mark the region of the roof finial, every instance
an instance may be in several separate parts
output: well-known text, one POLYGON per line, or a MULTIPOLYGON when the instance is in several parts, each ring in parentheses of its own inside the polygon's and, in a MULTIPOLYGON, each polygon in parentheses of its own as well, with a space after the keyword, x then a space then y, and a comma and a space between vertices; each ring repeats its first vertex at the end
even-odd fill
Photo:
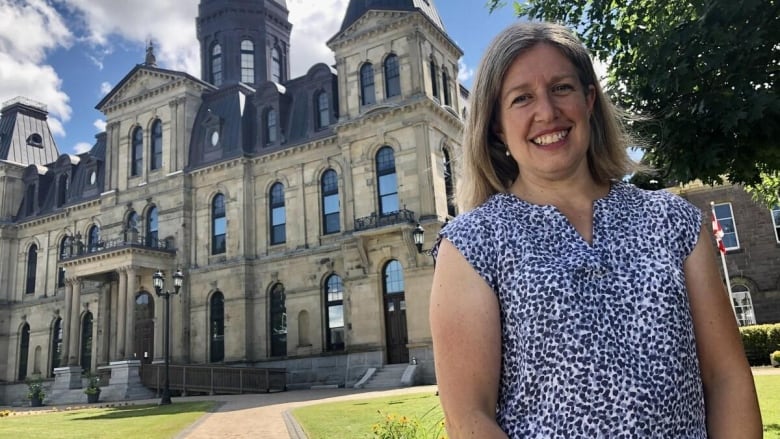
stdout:
POLYGON ((146 66, 150 66, 155 67, 156 65, 156 59, 154 53, 154 48, 152 39, 150 37, 146 51, 145 64, 146 66))

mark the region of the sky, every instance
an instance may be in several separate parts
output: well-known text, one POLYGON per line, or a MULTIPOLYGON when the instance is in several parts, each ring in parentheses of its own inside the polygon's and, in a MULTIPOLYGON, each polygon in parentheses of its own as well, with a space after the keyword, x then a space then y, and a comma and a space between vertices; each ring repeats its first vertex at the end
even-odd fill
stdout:
MULTIPOLYGON (((158 67, 186 72, 200 78, 199 50, 195 25, 199 0, 0 0, 0 104, 20 96, 45 104, 49 114, 49 123, 60 153, 77 154, 91 149, 97 134, 105 129, 105 117, 93 107, 137 65, 144 62, 146 41, 153 40, 158 67)), ((292 27, 290 54, 292 78, 304 75, 311 66, 319 62, 334 64, 333 54, 324 44, 338 31, 349 0, 286 0, 292 27)), ((459 67, 459 81, 468 88, 481 55, 494 35, 515 20, 511 6, 489 14, 484 0, 433 0, 449 36, 465 52, 459 67)))

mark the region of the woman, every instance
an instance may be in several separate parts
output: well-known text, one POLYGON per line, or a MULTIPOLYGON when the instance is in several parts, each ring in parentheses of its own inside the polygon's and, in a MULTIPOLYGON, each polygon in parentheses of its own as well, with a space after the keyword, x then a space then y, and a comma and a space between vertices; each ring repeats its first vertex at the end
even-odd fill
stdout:
POLYGON ((547 23, 516 23, 497 36, 485 54, 475 78, 464 140, 458 198, 463 213, 440 232, 430 311, 437 379, 449 434, 453 438, 556 438, 560 437, 605 438, 761 438, 762 428, 751 372, 746 361, 732 311, 715 263, 712 247, 700 210, 666 191, 646 192, 620 181, 633 168, 625 147, 629 142, 616 111, 600 87, 587 51, 567 28, 547 23))

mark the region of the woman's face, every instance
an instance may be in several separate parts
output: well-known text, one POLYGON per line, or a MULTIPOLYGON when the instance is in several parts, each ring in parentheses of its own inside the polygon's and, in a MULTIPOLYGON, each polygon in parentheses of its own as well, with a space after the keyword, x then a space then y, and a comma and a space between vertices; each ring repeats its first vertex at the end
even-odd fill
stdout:
POLYGON ((553 181, 562 180, 588 171, 586 155, 590 138, 589 119, 595 97, 595 91, 592 85, 586 88, 581 84, 574 66, 558 49, 548 44, 540 43, 518 56, 509 67, 502 82, 498 104, 496 134, 507 147, 518 165, 520 178, 531 178, 553 181))

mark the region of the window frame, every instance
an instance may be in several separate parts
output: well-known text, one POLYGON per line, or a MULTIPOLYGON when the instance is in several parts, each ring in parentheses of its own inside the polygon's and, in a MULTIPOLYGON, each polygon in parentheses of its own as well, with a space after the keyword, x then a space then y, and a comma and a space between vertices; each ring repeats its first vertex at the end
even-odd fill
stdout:
POLYGON ((222 193, 218 193, 212 198, 211 207, 211 255, 217 255, 226 253, 226 233, 227 231, 225 197, 222 193), (222 234, 217 233, 218 225, 218 221, 223 222, 222 226, 223 230, 222 234))
POLYGON ((325 342, 326 351, 343 351, 345 348, 345 331, 344 294, 344 285, 341 277, 334 273, 327 277, 325 282, 323 291, 325 320, 325 342), (341 326, 331 326, 335 316, 330 311, 335 307, 341 307, 341 326), (334 342, 334 335, 338 334, 340 328, 341 332, 341 342, 334 342))
POLYGON ((286 243, 286 215, 284 193, 284 185, 280 182, 275 182, 269 190, 269 241, 271 245, 279 245, 286 243), (276 222, 275 218, 280 211, 282 221, 276 222))
POLYGON ((154 171, 162 168, 163 156, 163 151, 162 138, 163 134, 162 121, 156 118, 152 125, 150 137, 150 159, 149 161, 150 171, 154 171))
POLYGON ((270 67, 270 71, 271 81, 281 84, 283 80, 282 63, 282 59, 281 52, 276 45, 272 47, 270 55, 271 59, 270 67))
POLYGON ((755 307, 752 301, 752 293, 750 288, 746 285, 739 283, 737 283, 731 286, 731 299, 738 325, 738 326, 756 325, 755 312, 755 307), (742 295, 747 303, 741 302, 737 295, 742 295), (738 290, 741 288, 745 290, 738 290))
POLYGON ((269 108, 265 111, 264 118, 264 124, 266 135, 266 145, 271 145, 275 144, 278 140, 278 116, 275 108, 269 108))
POLYGON ((321 129, 325 128, 330 125, 330 118, 329 97, 325 91, 320 91, 316 94, 315 101, 316 128, 321 129))
POLYGON ((731 202, 726 202, 724 203, 719 203, 713 204, 712 209, 713 213, 716 217, 723 231, 724 235, 722 240, 727 252, 740 249, 740 243, 735 219, 731 202), (718 210, 724 206, 727 206, 730 216, 719 216, 718 210), (726 239, 732 236, 737 245, 729 245, 730 243, 726 239))
POLYGON ((376 93, 375 80, 373 66, 370 62, 366 62, 361 67, 359 72, 361 97, 361 105, 364 106, 372 105, 376 103, 376 93))
POLYGON ((770 214, 772 221, 775 233, 776 243, 780 244, 780 205, 770 208, 770 214), (777 219, 775 216, 775 212, 777 212, 777 219))
POLYGON ((322 234, 326 235, 340 232, 340 204, 338 182, 338 175, 336 171, 332 169, 327 169, 322 175, 320 181, 322 212, 322 234), (330 197, 335 197, 337 208, 330 212, 328 208, 329 201, 334 199, 330 197), (329 227, 329 224, 335 226, 335 228, 329 227), (335 216, 335 222, 333 219, 335 216))
POLYGON ((151 247, 159 247, 159 208, 155 205, 153 205, 148 208, 146 215, 145 228, 145 233, 144 235, 146 246, 151 247))
POLYGON ((243 38, 240 44, 240 60, 241 82, 248 84, 255 84, 255 44, 250 38, 243 38), (252 47, 245 47, 245 43, 248 43, 252 47))
POLYGON ((392 147, 388 146, 384 146, 377 151, 375 158, 377 185, 377 198, 380 216, 388 215, 400 211, 400 201, 398 195, 398 176, 395 164, 395 153, 392 147), (390 175, 394 175, 394 192, 383 192, 382 178, 390 175), (387 210, 385 204, 385 199, 395 198, 395 210, 387 210), (390 154, 391 161, 386 159, 386 157, 382 157, 386 152, 390 154), (391 162, 393 166, 382 166, 383 162, 391 162))
POLYGON ((401 95, 400 68, 398 56, 394 54, 390 54, 386 58, 383 64, 383 68, 385 80, 385 95, 388 99, 401 95))
POLYGON ((143 128, 137 125, 133 130, 131 136, 131 144, 130 177, 137 177, 142 174, 143 164, 143 128))
POLYGON ((38 258, 38 245, 34 243, 28 248, 27 255, 26 273, 25 282, 25 294, 27 295, 35 293, 36 287, 36 281, 38 258))
POLYGON ((222 85, 223 81, 223 72, 222 51, 220 42, 215 42, 211 47, 210 53, 211 79, 212 84, 218 87, 222 85))

